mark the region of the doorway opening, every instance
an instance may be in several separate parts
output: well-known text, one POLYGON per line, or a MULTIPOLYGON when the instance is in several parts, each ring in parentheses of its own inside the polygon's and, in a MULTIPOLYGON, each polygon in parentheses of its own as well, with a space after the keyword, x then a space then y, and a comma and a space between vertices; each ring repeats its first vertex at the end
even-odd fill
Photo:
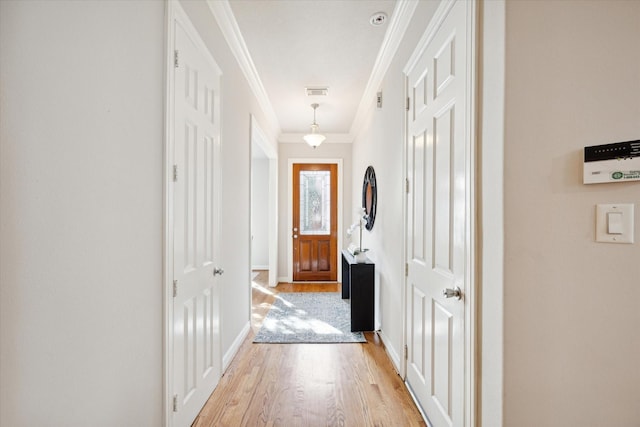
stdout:
POLYGON ((266 136, 256 121, 255 117, 251 116, 251 234, 251 279, 253 280, 256 272, 266 272, 268 286, 275 287, 277 283, 277 191, 278 160, 277 152, 268 141, 266 136))

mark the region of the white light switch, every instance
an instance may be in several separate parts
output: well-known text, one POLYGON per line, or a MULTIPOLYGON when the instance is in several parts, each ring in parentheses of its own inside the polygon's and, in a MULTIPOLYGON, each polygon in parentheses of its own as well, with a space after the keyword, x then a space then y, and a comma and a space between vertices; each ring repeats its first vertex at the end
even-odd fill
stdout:
POLYGON ((596 242, 622 243, 634 243, 634 204, 598 204, 596 211, 596 242))
POLYGON ((607 212, 607 220, 608 234, 623 234, 623 214, 620 212, 607 212))

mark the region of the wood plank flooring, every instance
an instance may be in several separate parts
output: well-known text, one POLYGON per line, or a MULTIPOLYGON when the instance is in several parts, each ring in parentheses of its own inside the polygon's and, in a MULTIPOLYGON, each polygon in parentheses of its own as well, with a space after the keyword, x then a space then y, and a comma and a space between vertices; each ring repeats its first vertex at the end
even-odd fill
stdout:
POLYGON ((279 284, 276 289, 267 287, 267 272, 261 272, 253 282, 253 303, 252 330, 194 423, 193 427, 216 426, 426 426, 400 377, 395 371, 377 334, 366 332, 367 344, 253 344, 252 340, 278 292, 340 292, 340 284, 279 284))

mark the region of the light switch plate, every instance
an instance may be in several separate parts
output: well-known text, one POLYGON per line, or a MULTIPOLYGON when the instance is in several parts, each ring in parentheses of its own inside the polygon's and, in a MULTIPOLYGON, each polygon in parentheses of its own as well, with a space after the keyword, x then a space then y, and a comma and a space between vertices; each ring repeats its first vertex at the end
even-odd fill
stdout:
POLYGON ((600 204, 596 206, 596 242, 621 243, 634 243, 634 204, 600 204), (617 219, 616 224, 609 224, 609 221, 613 218, 617 219), (615 231, 615 233, 611 233, 608 231, 615 231), (618 217, 616 214, 622 215, 618 217), (610 230, 611 225, 613 229, 610 230))

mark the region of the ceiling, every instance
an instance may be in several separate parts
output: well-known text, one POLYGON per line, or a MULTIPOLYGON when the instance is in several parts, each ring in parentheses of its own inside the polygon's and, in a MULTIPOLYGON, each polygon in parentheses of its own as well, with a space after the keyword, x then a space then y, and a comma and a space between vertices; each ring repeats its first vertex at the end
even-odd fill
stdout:
POLYGON ((313 119, 313 110, 310 105, 316 101, 319 105, 316 116, 322 134, 349 134, 383 42, 396 5, 394 0, 231 0, 229 3, 240 32, 278 122, 281 140, 291 139, 302 142, 299 134, 308 133, 313 119), (307 96, 305 87, 328 87, 328 96, 307 96), (382 11, 388 16, 384 25, 374 26, 369 22, 372 15, 382 11))

